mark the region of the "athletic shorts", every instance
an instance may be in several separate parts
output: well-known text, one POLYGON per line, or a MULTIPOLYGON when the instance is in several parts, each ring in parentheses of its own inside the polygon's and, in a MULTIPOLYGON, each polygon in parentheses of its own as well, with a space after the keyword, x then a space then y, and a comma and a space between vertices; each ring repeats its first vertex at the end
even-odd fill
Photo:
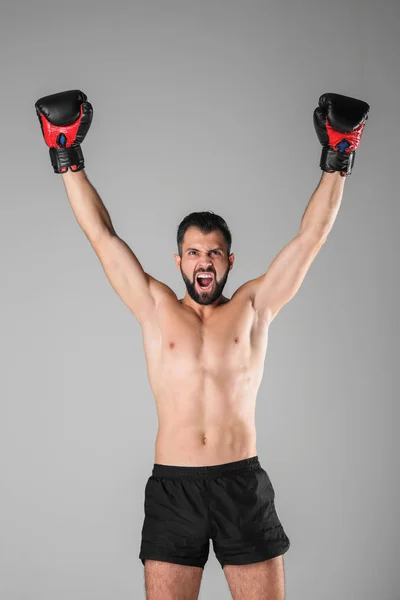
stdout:
POLYGON ((226 565, 240 565, 256 563, 282 555, 289 549, 290 543, 278 517, 274 504, 275 492, 269 477, 256 456, 244 460, 212 466, 189 467, 154 464, 153 471, 146 484, 144 506, 145 516, 142 531, 142 537, 139 557, 144 565, 148 559, 204 568, 209 552, 209 540, 211 539, 216 557, 222 568, 226 565))

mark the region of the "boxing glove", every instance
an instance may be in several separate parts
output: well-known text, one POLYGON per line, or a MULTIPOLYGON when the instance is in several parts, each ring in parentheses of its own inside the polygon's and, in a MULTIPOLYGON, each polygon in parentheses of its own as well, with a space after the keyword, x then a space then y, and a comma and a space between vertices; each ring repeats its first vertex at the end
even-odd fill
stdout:
POLYGON ((339 171, 342 177, 350 175, 354 164, 355 151, 359 145, 370 107, 366 102, 340 94, 326 93, 319 98, 319 106, 315 109, 313 117, 314 125, 319 140, 323 147, 320 162, 320 169, 330 173, 339 171))
POLYGON ((40 98, 35 104, 36 109, 45 141, 49 148, 51 162, 55 173, 65 173, 69 168, 73 171, 78 171, 84 168, 84 158, 80 145, 85 137, 92 121, 93 111, 92 105, 87 100, 87 96, 79 90, 70 90, 40 98))

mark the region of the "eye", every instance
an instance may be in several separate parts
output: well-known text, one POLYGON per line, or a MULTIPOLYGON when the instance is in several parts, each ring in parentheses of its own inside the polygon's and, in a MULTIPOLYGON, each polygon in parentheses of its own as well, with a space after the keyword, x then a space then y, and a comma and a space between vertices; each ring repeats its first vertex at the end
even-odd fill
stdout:
MULTIPOLYGON (((212 250, 211 253, 213 253, 213 252, 217 254, 219 254, 219 251, 217 250, 212 250)), ((193 250, 192 250, 187 253, 190 255, 192 255, 190 254, 197 252, 193 250)))

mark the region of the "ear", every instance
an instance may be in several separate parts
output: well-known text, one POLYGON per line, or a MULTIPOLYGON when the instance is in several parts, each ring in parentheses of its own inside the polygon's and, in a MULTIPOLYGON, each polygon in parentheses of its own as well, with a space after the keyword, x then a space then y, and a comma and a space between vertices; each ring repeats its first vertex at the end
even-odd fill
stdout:
POLYGON ((235 254, 233 253, 231 253, 228 258, 230 265, 230 271, 233 267, 233 266, 235 259, 235 254))
POLYGON ((174 254, 174 258, 176 265, 177 269, 180 270, 181 260, 181 256, 180 258, 179 254, 174 254))

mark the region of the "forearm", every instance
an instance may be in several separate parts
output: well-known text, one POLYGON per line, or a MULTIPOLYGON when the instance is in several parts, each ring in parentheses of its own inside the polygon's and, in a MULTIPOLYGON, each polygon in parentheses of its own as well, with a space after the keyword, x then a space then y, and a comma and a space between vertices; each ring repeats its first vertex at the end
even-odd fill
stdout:
POLYGON ((300 233, 307 231, 312 233, 324 240, 333 226, 339 210, 343 194, 344 186, 346 178, 340 176, 340 172, 331 173, 323 172, 318 186, 311 198, 303 215, 300 228, 300 233))
POLYGON ((77 221, 89 239, 93 239, 107 229, 112 232, 114 231, 110 216, 106 208, 95 189, 89 181, 84 170, 73 172, 69 170, 62 176, 69 201, 77 221))

